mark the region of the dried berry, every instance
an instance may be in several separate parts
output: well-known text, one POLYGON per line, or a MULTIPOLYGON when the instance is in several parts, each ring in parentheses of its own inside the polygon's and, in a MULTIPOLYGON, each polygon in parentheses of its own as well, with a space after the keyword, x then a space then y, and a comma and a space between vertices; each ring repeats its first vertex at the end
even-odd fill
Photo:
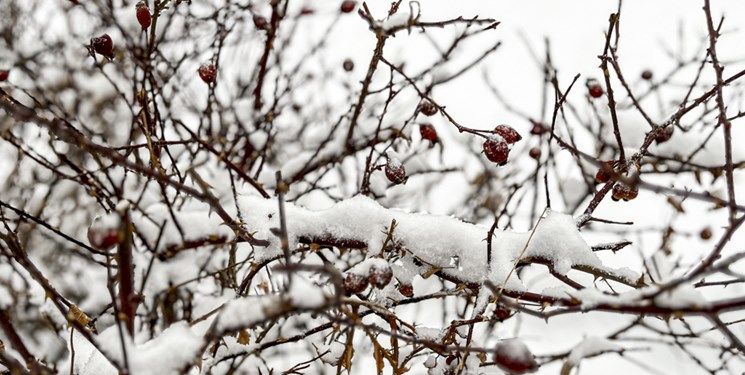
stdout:
POLYGON ((500 136, 509 144, 514 144, 522 139, 521 135, 513 128, 507 125, 499 125, 494 129, 494 133, 500 136))
POLYGON ((653 73, 651 70, 647 69, 648 70, 644 70, 641 74, 641 78, 648 81, 652 79, 653 77, 653 73))
POLYGON ((136 5, 136 17, 143 30, 147 29, 151 26, 152 18, 149 9, 147 5, 144 1, 139 1, 136 5))
POLYGON ((495 352, 495 361, 498 366, 506 372, 510 374, 521 374, 533 372, 539 367, 533 355, 522 341, 515 338, 501 341, 496 345, 495 352))
POLYGON ((707 240, 711 239, 713 235, 712 231, 709 227, 705 227, 707 228, 702 229, 699 235, 702 240, 707 240))
POLYGON ((435 143, 438 142, 438 136, 435 128, 430 124, 421 124, 419 128, 420 134, 423 140, 427 140, 431 142, 431 143, 435 143))
POLYGON ((503 140, 498 140, 493 138, 489 138, 484 142, 483 146, 483 150, 488 159, 493 162, 499 165, 503 165, 507 162, 509 155, 509 148, 507 143, 503 140))
POLYGON ((346 0, 341 3, 340 7, 340 11, 344 13, 349 13, 353 11, 356 7, 356 1, 350 0, 346 0))
POLYGON ((420 104, 420 108, 419 108, 422 113, 427 116, 432 116, 436 114, 437 112, 437 108, 431 101, 427 100, 423 100, 420 104))
POLYGON ((111 60, 114 58, 113 48, 113 44, 112 40, 108 34, 103 34, 102 36, 91 39, 91 46, 94 51, 99 54, 111 60))
POLYGON ((368 279, 361 275, 354 273, 350 272, 346 273, 343 281, 343 285, 345 292, 345 294, 350 295, 364 291, 368 285, 368 279))
POLYGON ((540 159, 541 155, 541 149, 537 147, 534 147, 529 150, 529 156, 534 159, 536 160, 540 159))
POLYGON ((623 183, 619 182, 614 185, 612 195, 612 200, 617 201, 622 200, 627 201, 635 199, 638 195, 638 187, 631 187, 623 183))
POLYGON ((410 298, 414 296, 413 286, 412 285, 407 283, 404 283, 399 285, 398 290, 402 295, 408 298, 410 298))
POLYGON ((377 263, 370 266, 368 274, 368 280, 370 284, 379 289, 381 289, 388 285, 391 282, 393 275, 392 271, 389 265, 381 262, 382 264, 377 263))
POLYGON ((0 70, 0 82, 3 82, 7 80, 9 76, 9 70, 0 70))
POLYGON ((260 30, 264 30, 268 29, 269 24, 266 18, 260 15, 254 15, 253 18, 253 22, 256 28, 260 30))
POLYGON ((674 126, 670 125, 660 130, 656 133, 655 140, 656 144, 660 144, 666 142, 670 140, 673 134, 674 130, 674 126))
POLYGON ((344 60, 342 65, 343 69, 347 72, 351 72, 354 68, 354 62, 350 59, 348 58, 344 60))
POLYGON ((402 163, 398 159, 394 158, 389 158, 387 163, 384 169, 386 176, 391 183, 396 184, 400 184, 406 181, 406 172, 404 167, 402 163))
POLYGON ((595 180, 598 183, 606 183, 612 179, 612 174, 610 173, 613 169, 614 163, 613 161, 601 161, 602 166, 596 171, 595 180))
POLYGON ((217 69, 213 64, 202 64, 198 69, 198 73, 200 77, 204 82, 209 84, 214 83, 216 79, 217 69))

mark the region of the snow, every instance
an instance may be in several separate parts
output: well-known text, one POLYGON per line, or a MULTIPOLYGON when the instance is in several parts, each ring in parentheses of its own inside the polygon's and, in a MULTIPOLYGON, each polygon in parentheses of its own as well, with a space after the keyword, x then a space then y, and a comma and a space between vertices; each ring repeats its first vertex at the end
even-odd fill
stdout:
POLYGON ((608 339, 599 337, 590 336, 586 338, 572 349, 565 362, 573 367, 579 364, 580 361, 584 358, 607 352, 619 351, 624 348, 608 339))

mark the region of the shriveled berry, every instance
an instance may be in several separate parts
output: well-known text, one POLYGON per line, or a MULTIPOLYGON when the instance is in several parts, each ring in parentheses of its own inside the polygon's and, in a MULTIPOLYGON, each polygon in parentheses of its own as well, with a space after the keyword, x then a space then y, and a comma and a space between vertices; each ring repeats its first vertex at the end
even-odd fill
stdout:
POLYGON ((0 82, 3 82, 7 80, 9 76, 9 70, 0 70, 0 82))
POLYGON ((508 144, 512 144, 517 142, 522 139, 521 135, 513 128, 508 125, 501 125, 495 126, 494 133, 502 137, 508 144))
POLYGON ((350 295, 364 291, 368 285, 368 278, 362 275, 351 272, 346 273, 343 281, 343 285, 345 294, 350 295))
POLYGON ((254 15, 253 18, 253 22, 256 28, 260 30, 266 30, 268 27, 268 20, 264 17, 260 15, 254 15))
POLYGON ((699 236, 702 240, 707 240, 711 239, 713 235, 712 231, 708 226, 700 231, 699 236))
POLYGON ((214 83, 216 79, 217 69, 213 64, 202 64, 198 69, 198 73, 200 77, 204 82, 209 84, 214 83))
POLYGON ((350 0, 341 1, 340 10, 342 13, 348 13, 353 12, 357 5, 356 1, 350 0))
POLYGON ((432 143, 434 143, 438 142, 438 137, 436 129, 430 124, 420 124, 419 131, 422 138, 422 139, 430 141, 432 143))
POLYGON ((598 170, 595 176, 595 181, 599 183, 606 183, 612 179, 612 174, 610 173, 613 169, 614 161, 602 161, 601 163, 603 164, 598 170))
POLYGON ((354 62, 350 59, 348 58, 344 60, 342 65, 343 69, 347 72, 351 72, 354 68, 354 62))
POLYGON ((647 69, 648 70, 644 70, 641 74, 641 78, 648 81, 652 79, 653 77, 653 73, 651 70, 647 69))
POLYGON ((508 144, 504 140, 500 140, 489 138, 484 142, 483 146, 483 150, 488 159, 493 162, 499 165, 503 165, 507 162, 509 155, 509 149, 508 144))
POLYGON ((537 147, 534 147, 529 150, 529 156, 532 158, 537 160, 540 159, 541 155, 541 149, 537 147))
POLYGON ((151 26, 152 18, 148 7, 145 1, 139 1, 136 5, 136 17, 143 30, 147 29, 151 26))
POLYGON ((414 296, 413 286, 412 285, 407 283, 404 283, 399 285, 398 290, 402 295, 408 298, 410 298, 414 296))
POLYGON ((437 108, 431 101, 427 100, 423 100, 420 104, 420 110, 424 115, 428 116, 432 116, 436 114, 437 112, 437 108))
POLYGON ((495 352, 495 362, 501 369, 510 374, 521 374, 533 372, 539 367, 533 355, 522 341, 515 338, 501 341, 496 345, 495 352))
POLYGON ((541 135, 547 132, 548 131, 548 127, 540 122, 534 121, 532 123, 531 134, 536 135, 541 135))
POLYGON ((370 266, 368 274, 368 280, 370 284, 379 289, 381 289, 388 285, 391 282, 393 275, 392 271, 390 267, 387 263, 381 264, 376 263, 370 266))
POLYGON ((93 38, 91 40, 91 46, 95 52, 111 60, 114 58, 113 47, 113 43, 111 37, 107 34, 103 34, 102 36, 93 38))
POLYGON ((405 168, 399 160, 395 158, 389 158, 387 163, 384 169, 386 176, 391 183, 396 184, 400 184, 406 181, 406 173, 405 168))
POLYGON ((661 130, 656 133, 655 140, 656 144, 660 144, 666 142, 670 140, 673 134, 674 130, 674 126, 670 125, 661 130))

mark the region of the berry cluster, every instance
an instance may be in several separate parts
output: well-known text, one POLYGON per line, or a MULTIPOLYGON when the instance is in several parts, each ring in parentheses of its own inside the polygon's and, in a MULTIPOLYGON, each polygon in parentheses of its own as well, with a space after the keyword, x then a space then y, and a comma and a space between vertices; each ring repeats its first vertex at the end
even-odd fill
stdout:
POLYGON ((499 165, 505 165, 508 161, 510 149, 510 145, 514 144, 522 139, 519 133, 511 127, 507 125, 499 125, 491 132, 495 135, 488 138, 483 144, 483 152, 490 161, 499 165))
POLYGON ((346 294, 349 295, 362 292, 370 285, 378 289, 382 289, 391 282, 393 275, 391 268, 387 263, 381 264, 377 263, 370 266, 366 276, 353 272, 347 272, 344 277, 343 286, 346 294))

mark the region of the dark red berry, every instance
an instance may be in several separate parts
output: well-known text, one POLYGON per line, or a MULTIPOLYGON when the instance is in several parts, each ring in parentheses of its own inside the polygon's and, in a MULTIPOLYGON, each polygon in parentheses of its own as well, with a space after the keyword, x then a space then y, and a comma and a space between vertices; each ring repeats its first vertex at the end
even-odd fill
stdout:
POLYGON ((427 100, 423 100, 420 104, 420 110, 424 115, 428 116, 432 116, 436 114, 437 112, 437 108, 431 101, 427 100))
POLYGON ((350 0, 346 0, 341 3, 340 7, 340 11, 344 13, 349 13, 353 11, 356 7, 356 1, 350 0))
POLYGON ((399 285, 398 290, 402 295, 408 298, 410 298, 414 296, 413 285, 404 283, 399 285))
POLYGON ((499 321, 503 321, 507 319, 512 315, 510 309, 504 306, 500 305, 498 305, 494 311, 494 318, 498 320, 499 321))
POLYGON ((430 124, 421 124, 419 128, 420 134, 423 140, 427 140, 431 142, 431 143, 435 143, 438 142, 438 137, 436 129, 430 124))
POLYGON ((87 234, 88 240, 91 246, 100 250, 107 250, 118 244, 120 242, 119 221, 116 216, 107 216, 103 217, 97 217, 88 229, 87 234))
POLYGON ((136 5, 136 17, 143 30, 147 29, 151 26, 152 18, 149 9, 147 5, 144 1, 139 1, 136 5))
POLYGON ((641 78, 648 81, 652 79, 653 77, 653 73, 652 71, 647 69, 648 70, 644 70, 641 74, 641 78))
POLYGON ((354 62, 350 59, 348 58, 344 60, 342 65, 344 70, 347 72, 351 72, 354 68, 354 62))
POLYGON ((709 227, 705 227, 707 228, 702 229, 699 235, 702 240, 707 240, 711 239, 713 235, 712 231, 709 227))
POLYGON ((522 139, 521 135, 513 128, 507 125, 499 125, 494 129, 494 133, 500 136, 509 144, 514 144, 522 139))
POLYGON ((623 183, 619 182, 614 185, 612 195, 612 200, 617 201, 622 200, 627 201, 635 199, 638 195, 638 187, 631 187, 623 183))
POLYGON ((104 56, 111 60, 114 58, 113 48, 113 44, 112 40, 108 34, 103 34, 102 36, 91 39, 91 46, 95 52, 104 56))
POLYGON ((384 264, 376 264, 372 265, 369 269, 368 278, 369 283, 378 289, 382 289, 390 283, 392 279, 393 275, 392 271, 389 265, 386 263, 384 264))
POLYGON ((541 155, 541 149, 537 147, 534 147, 529 150, 529 156, 534 159, 536 160, 540 159, 541 155))
POLYGON ((548 131, 548 127, 541 123, 536 121, 532 122, 531 134, 536 135, 541 135, 548 131))
POLYGON ((660 144, 666 142, 670 140, 673 134, 674 130, 674 126, 670 125, 658 131, 654 139, 655 139, 656 144, 660 144))
POLYGON ((533 372, 539 367, 535 360, 534 356, 524 344, 519 339, 509 339, 501 341, 496 345, 495 352, 495 361, 498 366, 509 374, 521 374, 533 372))
POLYGON ((210 84, 216 81, 216 77, 217 71, 216 67, 212 64, 203 64, 198 68, 198 73, 201 79, 206 83, 210 84))
POLYGON ((384 169, 387 178, 394 184, 400 184, 406 181, 406 173, 405 169, 403 165, 399 160, 394 158, 390 158, 387 163, 384 169))
POLYGON ((612 179, 612 174, 614 162, 612 161, 603 161, 601 166, 596 173, 595 177, 595 181, 599 183, 606 183, 612 179))
POLYGON ((595 83, 588 85, 588 93, 591 97, 595 98, 599 98, 603 96, 604 92, 603 88, 598 83, 595 83))
POLYGON ((503 165, 507 162, 509 155, 509 147, 507 143, 503 140, 498 140, 490 138, 485 141, 483 145, 483 150, 488 159, 493 162, 499 165, 503 165))
POLYGON ((9 76, 9 70, 0 70, 0 82, 3 82, 7 80, 9 76))
POLYGON ((367 277, 350 272, 345 274, 345 277, 343 281, 343 285, 345 294, 350 295, 364 291, 368 285, 368 281, 367 277))
POLYGON ((268 28, 268 24, 269 24, 266 18, 260 15, 254 15, 253 18, 253 22, 256 28, 260 30, 265 30, 268 28))

